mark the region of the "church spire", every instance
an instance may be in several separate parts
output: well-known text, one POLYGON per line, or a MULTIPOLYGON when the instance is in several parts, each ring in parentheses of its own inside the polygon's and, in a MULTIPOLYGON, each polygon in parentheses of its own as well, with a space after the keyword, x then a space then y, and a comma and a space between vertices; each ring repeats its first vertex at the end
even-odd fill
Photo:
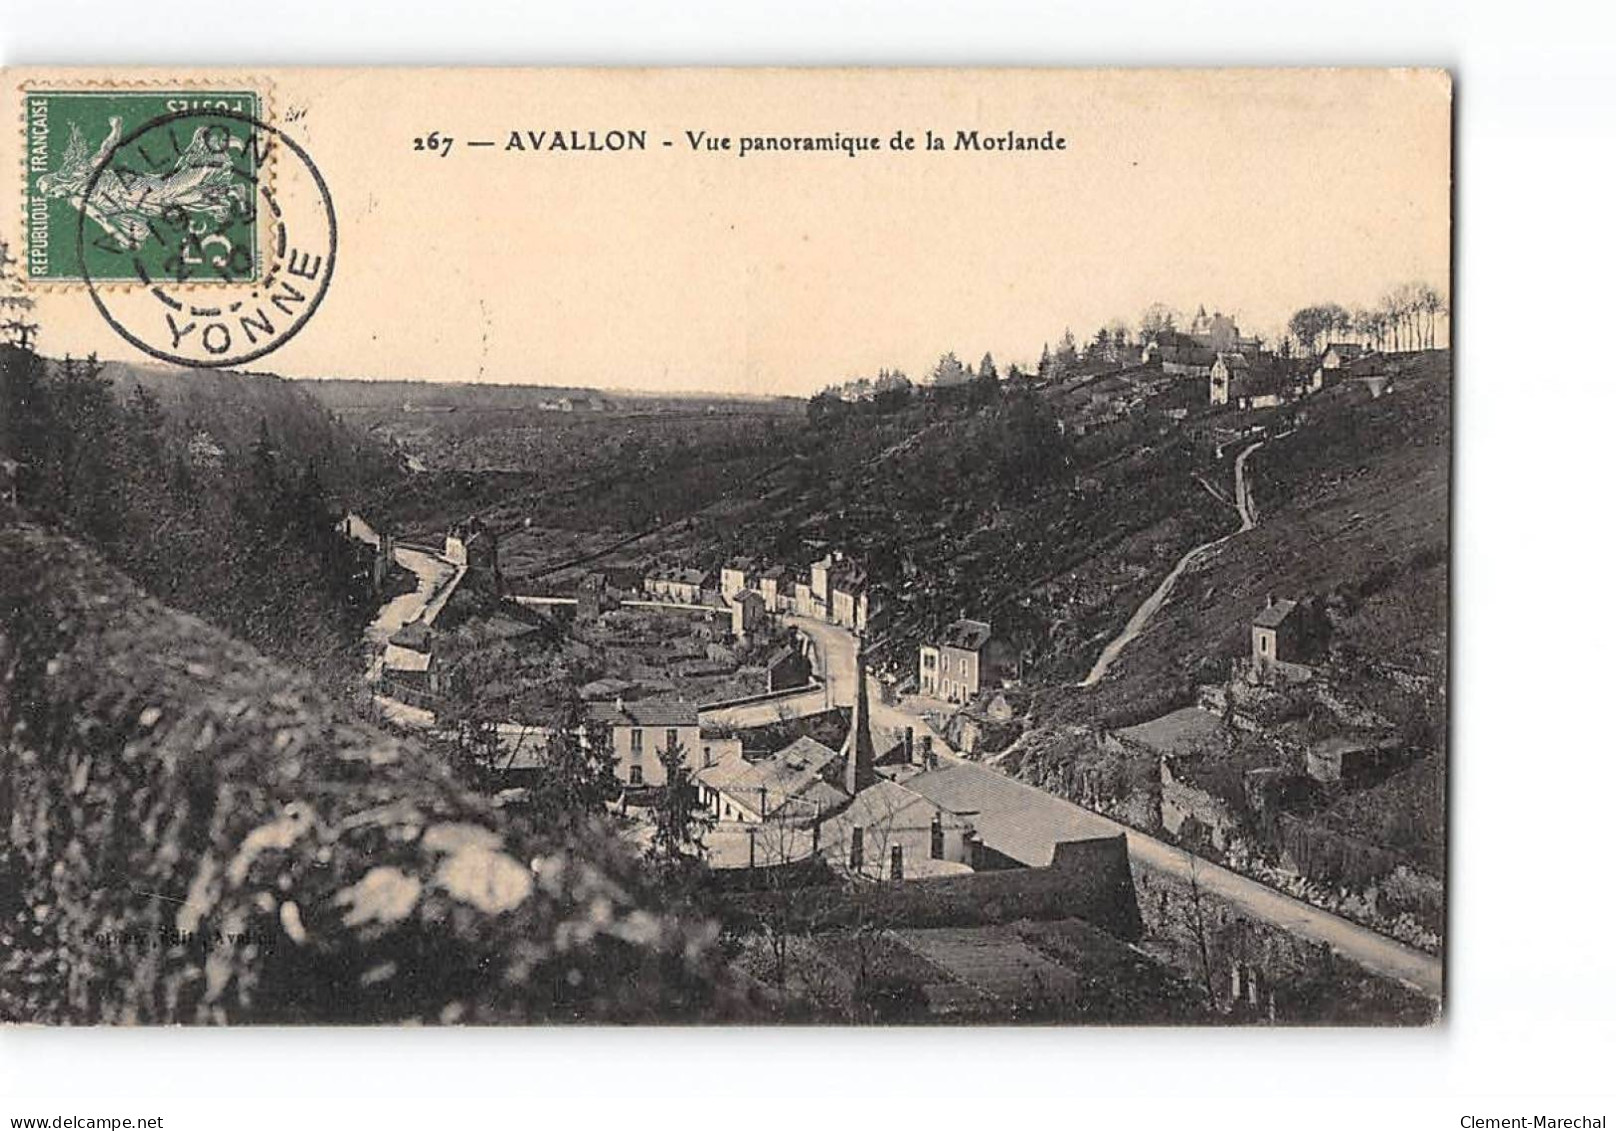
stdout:
POLYGON ((858 636, 855 669, 857 684, 851 724, 843 751, 846 762, 844 789, 851 795, 855 795, 876 782, 874 743, 870 728, 870 712, 868 698, 868 685, 863 636, 858 636))

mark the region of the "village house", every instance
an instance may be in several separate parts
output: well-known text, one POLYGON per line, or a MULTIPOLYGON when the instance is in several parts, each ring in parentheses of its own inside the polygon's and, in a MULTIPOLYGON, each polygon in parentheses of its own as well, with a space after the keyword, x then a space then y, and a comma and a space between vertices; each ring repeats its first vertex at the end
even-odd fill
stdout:
POLYGON ((949 811, 895 780, 883 779, 861 791, 849 804, 824 823, 820 836, 821 851, 827 864, 840 873, 884 880, 902 880, 971 872, 974 855, 974 827, 968 817, 949 811))
POLYGON ((834 572, 832 582, 830 616, 832 623, 861 632, 868 627, 869 603, 867 578, 863 570, 844 562, 840 568, 834 572))
POLYGON ((743 557, 732 560, 720 568, 720 592, 724 602, 729 603, 742 591, 748 588, 756 573, 755 563, 749 558, 743 557))
POLYGON ((1402 744, 1392 735, 1336 735, 1314 743, 1307 749, 1306 762, 1308 776, 1326 786, 1337 786, 1348 789, 1364 788, 1384 776, 1387 770, 1401 764, 1402 744))
POLYGON ((660 598, 673 602, 693 605, 701 603, 703 592, 707 582, 707 576, 703 571, 675 567, 656 569, 646 574, 644 581, 644 591, 648 597, 660 598))
POLYGON ((613 757, 617 777, 628 785, 662 786, 667 782, 660 757, 676 743, 683 752, 686 764, 694 768, 700 755, 702 740, 696 707, 681 702, 669 700, 650 700, 626 703, 620 698, 613 702, 588 704, 586 718, 591 728, 604 731, 607 748, 613 757))
POLYGON ((1332 343, 1327 346, 1320 359, 1320 368, 1327 370, 1339 369, 1362 357, 1369 352, 1366 346, 1356 343, 1332 343))
POLYGON ((738 639, 743 639, 751 632, 763 624, 768 613, 763 597, 756 590, 744 589, 734 595, 730 608, 731 634, 738 639))
POLYGON ((1184 843, 1205 843, 1220 851, 1225 851, 1241 837, 1246 828, 1244 820, 1227 801, 1175 775, 1173 759, 1165 757, 1159 763, 1161 795, 1161 825, 1168 833, 1184 843))
POLYGON ((791 586, 786 567, 776 564, 763 571, 759 577, 757 587, 765 602, 765 606, 771 614, 786 611, 785 603, 791 596, 791 586))
POLYGON ((758 823, 768 820, 817 823, 823 815, 846 806, 848 795, 825 777, 838 757, 838 752, 806 735, 769 757, 750 762, 739 758, 727 759, 703 768, 695 774, 701 799, 714 818, 724 821, 758 823))
POLYGON ((1355 382, 1364 386, 1375 400, 1392 390, 1395 382, 1396 363, 1387 361, 1382 355, 1370 354, 1343 364, 1335 373, 1333 378, 1337 383, 1355 382))
POLYGON ((814 608, 820 610, 816 615, 821 619, 825 619, 830 605, 830 574, 837 560, 829 554, 811 564, 809 575, 810 581, 809 586, 814 608))
POLYGON ((792 611, 799 617, 815 617, 820 620, 824 620, 824 606, 814 604, 813 587, 798 577, 797 582, 793 582, 792 611))
POLYGON ((772 692, 808 687, 812 681, 812 665, 804 650, 803 642, 793 636, 792 640, 775 651, 767 660, 768 690, 772 692))
POLYGON ((1003 678, 1009 667, 1006 644, 993 638, 991 626, 986 622, 962 618, 948 625, 934 642, 921 645, 919 651, 919 686, 922 694, 961 704, 977 695, 979 691, 1003 678))
POLYGON ((1298 613, 1299 606, 1296 601, 1283 599, 1276 601, 1270 596, 1265 607, 1253 618, 1251 630, 1251 667, 1253 679, 1261 682, 1273 677, 1304 680, 1312 676, 1311 668, 1302 661, 1309 642, 1303 623, 1304 616, 1298 613))
POLYGON ((1249 372, 1250 366, 1245 355, 1237 353, 1218 353, 1209 374, 1209 403, 1215 406, 1224 405, 1230 403, 1232 390, 1236 380, 1249 372))
POLYGON ((1145 364, 1158 363, 1165 374, 1208 378, 1218 351, 1195 337, 1175 331, 1160 331, 1145 344, 1140 360, 1145 364))

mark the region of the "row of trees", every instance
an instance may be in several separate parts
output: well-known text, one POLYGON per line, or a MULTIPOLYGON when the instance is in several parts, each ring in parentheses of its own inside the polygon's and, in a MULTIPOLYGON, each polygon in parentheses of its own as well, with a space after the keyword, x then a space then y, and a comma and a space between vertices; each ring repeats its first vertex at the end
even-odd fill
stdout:
POLYGON ((1308 353, 1317 353, 1331 341, 1351 341, 1377 349, 1395 351, 1436 348, 1438 342, 1445 339, 1445 327, 1449 309, 1445 296, 1431 284, 1412 281, 1393 287, 1374 306, 1349 308, 1333 302, 1304 307, 1293 314, 1287 328, 1299 348, 1308 353))

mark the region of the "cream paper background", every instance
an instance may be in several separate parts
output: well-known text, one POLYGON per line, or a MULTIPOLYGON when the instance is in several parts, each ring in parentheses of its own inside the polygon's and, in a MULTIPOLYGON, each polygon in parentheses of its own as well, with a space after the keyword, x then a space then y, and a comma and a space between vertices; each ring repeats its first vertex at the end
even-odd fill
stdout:
MULTIPOLYGON (((273 121, 308 150, 334 194, 340 234, 338 272, 322 307, 300 335, 251 367, 287 375, 411 378, 807 394, 829 382, 895 365, 919 377, 944 350, 1027 365, 1069 325, 1084 337, 1112 316, 1134 321, 1149 302, 1235 313, 1244 331, 1276 335, 1293 309, 1317 301, 1372 304, 1390 284, 1420 278, 1446 289, 1450 248, 1450 80, 1443 70, 1092 71, 936 70, 22 69, 3 75, 20 126, 21 89, 35 83, 199 82, 267 85, 273 121), (690 151, 684 130, 733 135, 924 133, 929 127, 952 143, 955 130, 1065 135, 1068 149, 1053 153, 888 152, 746 155, 690 151), (645 129, 646 151, 611 153, 505 152, 510 131, 645 129), (457 139, 447 158, 412 150, 413 139, 436 130, 457 139), (465 146, 475 136, 501 143, 481 150, 465 146)), ((79 288, 40 291, 41 350, 141 360, 103 321, 79 288)), ((0 159, 21 216, 21 129, 0 134, 0 159)))

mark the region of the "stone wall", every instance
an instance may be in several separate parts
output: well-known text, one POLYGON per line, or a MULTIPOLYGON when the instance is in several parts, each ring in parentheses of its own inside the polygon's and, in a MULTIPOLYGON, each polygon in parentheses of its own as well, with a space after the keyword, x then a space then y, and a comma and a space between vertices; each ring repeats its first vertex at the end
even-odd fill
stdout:
POLYGON ((725 899, 722 917, 734 928, 745 930, 764 922, 778 922, 782 916, 802 930, 863 925, 894 927, 973 926, 1026 919, 1047 920, 1078 917, 1123 940, 1138 938, 1142 926, 1124 836, 1059 844, 1048 868, 1019 868, 860 886, 832 885, 788 891, 756 892, 725 899))
POLYGON ((1215 1010, 1234 1019, 1318 1024, 1361 1025, 1428 1024, 1438 1017, 1439 1003, 1400 983, 1372 973, 1335 953, 1329 946, 1295 936, 1283 928, 1246 917, 1240 909, 1189 880, 1170 873, 1136 866, 1135 881, 1145 930, 1140 947, 1210 993, 1215 1010))
POLYGON ((0 1019, 76 1023, 383 1022, 526 1022, 549 1019, 690 1019, 726 1008, 712 972, 715 926, 661 910, 614 836, 587 823, 564 837, 506 823, 484 799, 462 789, 431 751, 349 718, 311 683, 197 619, 167 610, 80 545, 32 527, 0 528, 0 815, 8 824, 0 855, 0 1019))

